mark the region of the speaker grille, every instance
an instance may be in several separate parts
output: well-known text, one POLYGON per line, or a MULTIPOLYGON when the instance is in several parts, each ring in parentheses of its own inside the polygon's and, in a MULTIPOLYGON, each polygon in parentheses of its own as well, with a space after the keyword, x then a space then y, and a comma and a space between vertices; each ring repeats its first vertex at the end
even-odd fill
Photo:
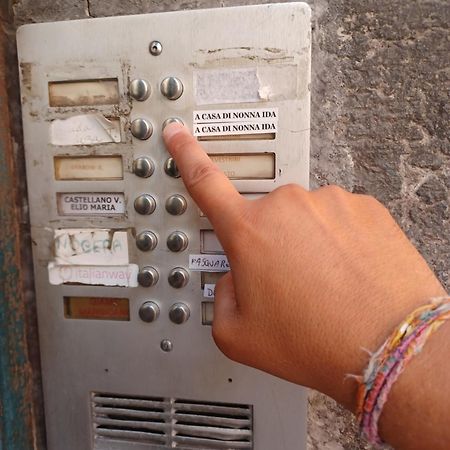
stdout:
POLYGON ((253 412, 251 406, 245 405, 192 401, 170 398, 140 397, 93 393, 92 398, 92 413, 94 433, 94 449, 98 450, 107 448, 107 442, 137 443, 141 444, 138 448, 179 449, 220 449, 224 450, 243 449, 253 449, 253 412))

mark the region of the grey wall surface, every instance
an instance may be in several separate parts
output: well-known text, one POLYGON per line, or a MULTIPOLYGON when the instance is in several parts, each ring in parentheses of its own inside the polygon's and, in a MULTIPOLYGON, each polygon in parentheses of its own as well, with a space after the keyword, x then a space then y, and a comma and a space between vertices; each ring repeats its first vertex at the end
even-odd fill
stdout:
MULTIPOLYGON (((449 198, 450 178, 449 103, 450 75, 449 63, 450 47, 449 33, 450 5, 447 0, 310 0, 313 11, 313 68, 312 163, 311 182, 313 187, 333 183, 341 185, 352 191, 374 195, 387 206, 433 268, 445 286, 449 289, 450 231, 449 198)), ((209 7, 221 7, 271 2, 267 1, 205 0, 190 1, 106 0, 16 0, 11 2, 16 26, 25 23, 209 7)), ((313 393, 310 400, 309 443, 311 449, 359 449, 368 447, 355 437, 355 428, 350 416, 329 399, 313 393)))

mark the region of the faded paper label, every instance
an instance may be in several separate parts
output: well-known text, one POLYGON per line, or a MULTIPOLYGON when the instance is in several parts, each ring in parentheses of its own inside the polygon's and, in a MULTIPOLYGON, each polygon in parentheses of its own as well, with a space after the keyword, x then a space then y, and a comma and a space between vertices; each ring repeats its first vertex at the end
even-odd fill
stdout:
POLYGON ((121 266, 77 266, 57 265, 52 261, 48 266, 50 284, 55 285, 59 285, 71 283, 76 283, 86 285, 115 286, 122 287, 138 287, 137 277, 139 269, 138 265, 132 264, 121 266))
POLYGON ((99 113, 87 114, 74 116, 67 119, 58 119, 51 122, 50 127, 50 143, 57 146, 68 146, 91 145, 110 143, 121 143, 121 136, 120 123, 119 119, 113 119, 109 120, 99 113))

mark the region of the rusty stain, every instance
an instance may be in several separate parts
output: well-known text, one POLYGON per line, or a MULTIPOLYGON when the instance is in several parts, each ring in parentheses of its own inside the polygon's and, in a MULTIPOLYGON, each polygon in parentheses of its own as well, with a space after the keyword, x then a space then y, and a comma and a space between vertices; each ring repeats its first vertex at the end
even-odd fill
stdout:
POLYGON ((20 67, 22 79, 23 88, 29 91, 33 90, 32 89, 32 71, 33 65, 32 63, 20 62, 20 67))

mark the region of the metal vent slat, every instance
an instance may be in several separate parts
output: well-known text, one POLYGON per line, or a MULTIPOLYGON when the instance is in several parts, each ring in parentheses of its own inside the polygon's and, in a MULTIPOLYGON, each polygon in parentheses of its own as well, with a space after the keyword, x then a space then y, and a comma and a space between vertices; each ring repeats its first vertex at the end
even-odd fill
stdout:
POLYGON ((177 436, 173 438, 176 445, 175 449, 176 448, 181 446, 190 448, 191 449, 224 449, 228 450, 235 449, 253 449, 253 445, 252 442, 228 442, 220 441, 209 439, 198 439, 189 437, 177 436))
POLYGON ((192 426, 175 424, 174 427, 175 432, 178 434, 195 437, 218 439, 226 441, 239 440, 248 439, 251 435, 251 430, 240 430, 225 428, 198 426, 192 426))
POLYGON ((93 402, 99 405, 110 406, 123 406, 134 407, 153 410, 158 409, 163 410, 169 406, 170 408, 170 403, 163 401, 158 401, 139 399, 128 398, 100 397, 95 396, 93 399, 93 402))
POLYGON ((125 449, 134 444, 142 444, 152 449, 155 445, 159 449, 165 448, 202 449, 221 449, 225 450, 244 449, 253 449, 253 411, 251 406, 220 403, 189 401, 170 398, 148 398, 96 393, 92 395, 92 419, 94 431, 94 450, 106 449, 111 445, 121 445, 125 449))
POLYGON ((170 414, 168 413, 158 412, 137 410, 120 408, 104 407, 100 407, 94 406, 94 415, 105 415, 111 417, 120 416, 134 418, 159 420, 164 421, 170 418, 170 414))
POLYGON ((235 428, 242 428, 248 426, 248 419, 240 419, 224 417, 207 416, 190 414, 180 414, 176 413, 174 416, 175 421, 178 423, 182 422, 183 423, 202 424, 206 424, 210 426, 219 425, 226 427, 235 428))
POLYGON ((135 421, 116 419, 98 417, 94 419, 94 423, 100 426, 108 426, 108 428, 118 428, 137 429, 139 430, 146 429, 154 431, 160 431, 165 432, 171 425, 157 422, 139 421, 135 421))
POLYGON ((147 442, 147 443, 164 444, 166 441, 166 437, 163 435, 151 433, 134 431, 117 430, 103 429, 96 429, 96 435, 102 438, 108 438, 121 439, 130 441, 147 442))
POLYGON ((183 412, 187 411, 192 412, 200 412, 217 414, 221 414, 229 416, 240 416, 249 417, 251 414, 251 410, 247 407, 240 408, 238 407, 221 406, 206 404, 182 403, 174 402, 174 409, 177 411, 183 412))

